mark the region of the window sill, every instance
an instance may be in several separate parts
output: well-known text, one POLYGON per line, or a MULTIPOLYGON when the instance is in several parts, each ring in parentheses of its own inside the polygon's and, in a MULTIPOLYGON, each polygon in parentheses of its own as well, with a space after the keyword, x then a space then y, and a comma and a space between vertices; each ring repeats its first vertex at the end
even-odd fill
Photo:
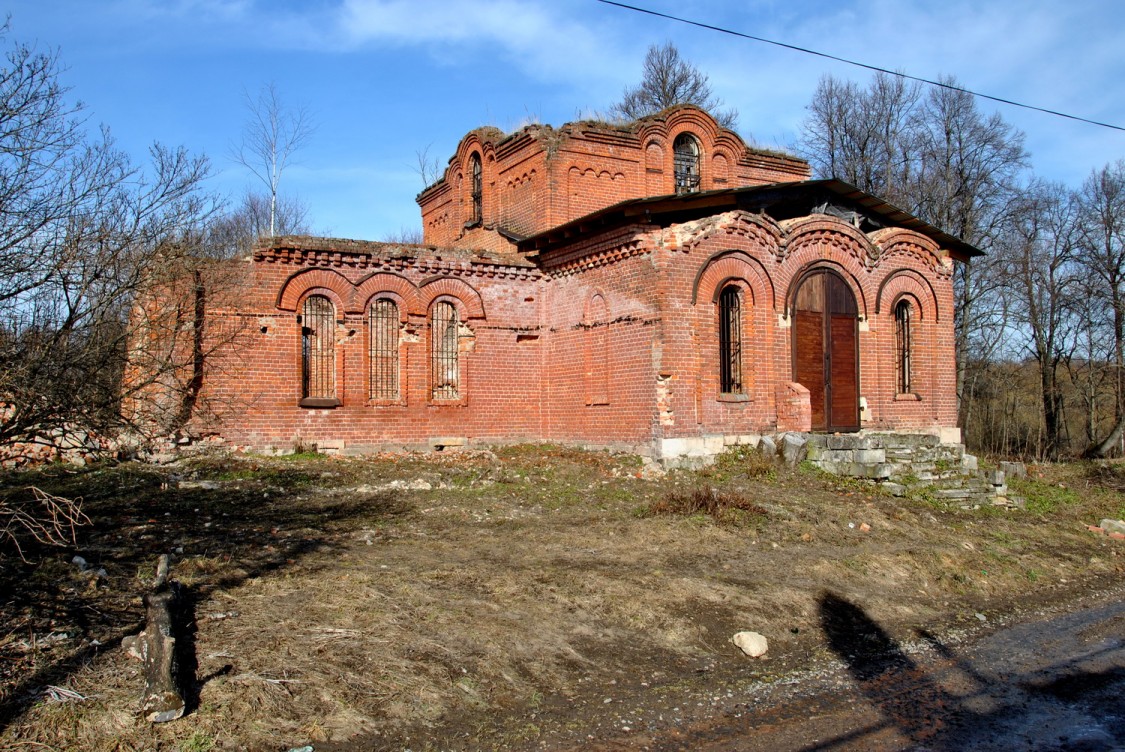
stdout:
POLYGON ((401 399, 395 400, 373 399, 369 399, 365 404, 369 407, 403 407, 407 405, 406 401, 401 399))
POLYGON ((894 401, 898 402, 917 401, 921 401, 921 396, 915 393, 900 393, 895 395, 894 401))
POLYGON ((463 407, 467 405, 467 399, 462 397, 457 399, 431 399, 427 402, 427 406, 440 408, 441 407, 463 407))
POLYGON ((752 401, 749 395, 745 393, 721 393, 717 398, 717 402, 730 403, 746 403, 752 401))
POLYGON ((303 408, 320 409, 331 409, 339 406, 343 403, 337 398, 309 398, 300 399, 299 406, 303 408))

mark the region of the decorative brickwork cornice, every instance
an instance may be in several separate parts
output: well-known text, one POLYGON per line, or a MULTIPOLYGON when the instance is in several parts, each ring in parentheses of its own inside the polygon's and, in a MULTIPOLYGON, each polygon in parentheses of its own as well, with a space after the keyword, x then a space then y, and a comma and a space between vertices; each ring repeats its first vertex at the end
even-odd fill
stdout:
POLYGON ((779 249, 778 261, 783 261, 804 247, 811 245, 827 246, 855 258, 863 267, 869 270, 874 267, 878 253, 875 247, 867 236, 857 228, 841 219, 827 215, 813 215, 807 217, 785 220, 780 223, 787 236, 787 240, 779 249))
POLYGON ((563 250, 551 252, 540 258, 540 266, 547 275, 554 277, 567 275, 604 266, 639 255, 651 252, 652 246, 647 235, 639 232, 639 228, 633 226, 611 234, 598 236, 593 240, 580 242, 563 250))
POLYGON ((889 263, 896 258, 906 257, 916 259, 942 277, 951 277, 953 272, 953 263, 948 253, 942 249, 930 238, 903 228, 885 228, 870 234, 871 241, 877 250, 876 266, 889 263))
POLYGON ((739 237, 749 239, 775 256, 780 256, 782 245, 785 241, 785 235, 780 225, 767 215, 737 210, 670 227, 665 234, 665 242, 685 252, 690 252, 700 243, 708 239, 720 236, 739 237))
POLYGON ((427 275, 446 275, 524 280, 541 278, 542 274, 533 263, 521 256, 425 246, 374 243, 363 241, 338 241, 333 239, 331 248, 321 248, 295 244, 282 244, 256 250, 253 255, 254 263, 290 265, 312 269, 353 269, 374 272, 382 271, 396 273, 411 271, 427 275))

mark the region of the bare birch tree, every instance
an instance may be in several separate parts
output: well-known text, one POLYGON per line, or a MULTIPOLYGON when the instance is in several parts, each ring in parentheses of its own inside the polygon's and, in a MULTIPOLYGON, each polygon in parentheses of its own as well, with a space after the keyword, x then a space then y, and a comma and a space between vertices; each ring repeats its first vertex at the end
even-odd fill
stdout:
POLYGON ((246 105, 250 115, 245 125, 241 143, 232 150, 232 159, 247 169, 266 187, 269 198, 269 236, 278 234, 279 194, 281 178, 285 170, 291 163, 295 153, 307 144, 315 130, 311 114, 304 107, 288 108, 282 101, 275 84, 271 82, 260 89, 256 97, 245 94, 246 105))

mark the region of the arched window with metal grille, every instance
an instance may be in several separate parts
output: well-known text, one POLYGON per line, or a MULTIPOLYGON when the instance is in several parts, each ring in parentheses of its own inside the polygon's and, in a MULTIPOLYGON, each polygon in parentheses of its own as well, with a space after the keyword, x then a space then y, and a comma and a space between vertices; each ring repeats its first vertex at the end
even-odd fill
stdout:
POLYGON ((370 369, 369 398, 376 401, 396 401, 400 399, 400 368, 399 364, 400 344, 400 326, 399 309, 395 301, 388 298, 381 298, 373 301, 369 309, 369 331, 370 335, 369 352, 370 369))
POLYGON ((736 285, 729 285, 721 291, 719 301, 719 327, 720 391, 725 394, 739 394, 743 393, 741 350, 741 306, 740 291, 736 285))
POLYGON ((311 295, 304 301, 301 318, 302 366, 302 403, 307 406, 328 407, 337 404, 335 378, 335 307, 327 297, 320 295, 311 295))
POLYGON ((474 152, 471 157, 471 191, 472 213, 470 221, 471 224, 480 224, 483 220, 483 188, 482 165, 480 154, 474 152))
POLYGON ((457 308, 451 302, 439 301, 432 307, 431 322, 431 379, 433 400, 456 400, 460 398, 459 347, 459 320, 457 308))
POLYGON ((699 143, 695 137, 688 133, 682 133, 674 139, 673 148, 675 193, 680 194, 699 192, 700 188, 701 177, 700 164, 700 148, 699 143))
POLYGON ((898 394, 909 394, 912 390, 911 368, 912 350, 912 327, 913 311, 910 302, 906 300, 900 300, 896 305, 894 310, 896 341, 897 389, 898 394))

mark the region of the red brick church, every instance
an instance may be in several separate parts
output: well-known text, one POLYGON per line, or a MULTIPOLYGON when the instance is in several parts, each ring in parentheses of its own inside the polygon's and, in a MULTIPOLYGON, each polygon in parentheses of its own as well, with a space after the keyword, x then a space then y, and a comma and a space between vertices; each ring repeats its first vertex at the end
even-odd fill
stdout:
POLYGON ((306 237, 269 238, 247 261, 250 281, 236 305, 209 311, 210 320, 252 322, 229 367, 209 372, 203 393, 226 407, 200 425, 236 446, 264 450, 314 444, 331 452, 542 441, 626 449, 668 460, 716 453, 753 435, 788 431, 853 432, 868 429, 926 431, 957 442, 952 267, 979 251, 879 199, 838 181, 812 180, 806 161, 750 147, 701 109, 682 105, 627 125, 576 121, 560 128, 532 124, 510 134, 483 127, 464 136, 441 179, 419 195, 425 242, 415 245, 306 237))

